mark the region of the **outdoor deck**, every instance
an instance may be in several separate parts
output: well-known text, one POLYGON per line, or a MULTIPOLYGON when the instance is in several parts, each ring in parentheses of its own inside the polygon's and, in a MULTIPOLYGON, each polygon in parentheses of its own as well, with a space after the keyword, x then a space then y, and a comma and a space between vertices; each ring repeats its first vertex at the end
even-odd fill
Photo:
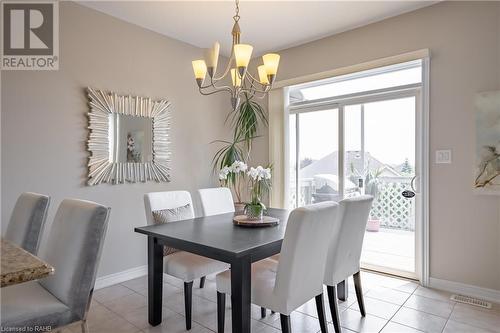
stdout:
POLYGON ((415 249, 414 232, 410 231, 384 228, 382 226, 378 232, 371 232, 367 231, 365 235, 361 261, 368 264, 381 266, 382 265, 389 268, 413 272, 415 268, 415 249))

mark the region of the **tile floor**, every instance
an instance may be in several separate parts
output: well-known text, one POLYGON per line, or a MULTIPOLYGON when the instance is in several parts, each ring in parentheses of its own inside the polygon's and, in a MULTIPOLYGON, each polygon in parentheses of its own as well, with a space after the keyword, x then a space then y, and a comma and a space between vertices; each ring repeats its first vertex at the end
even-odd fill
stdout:
MULTIPOLYGON (((422 287, 413 282, 362 271, 362 278, 367 316, 362 319, 356 300, 352 280, 349 281, 349 296, 347 301, 339 303, 340 318, 344 333, 361 332, 402 333, 419 332, 470 333, 491 332, 500 332, 500 305, 494 305, 493 309, 488 310, 449 301, 450 294, 422 287)), ((147 321, 147 277, 142 277, 99 290, 95 292, 88 318, 88 327, 90 332, 101 333, 115 332, 126 333, 149 332, 166 332, 170 333, 185 332, 184 308, 182 288, 182 281, 171 278, 164 279, 163 302, 163 323, 156 327, 151 327, 147 321)), ((214 276, 208 276, 204 289, 200 289, 195 285, 193 292, 193 318, 192 333, 210 333, 216 331, 216 293, 214 276)), ((320 328, 317 319, 315 303, 313 299, 292 313, 292 329, 294 333, 318 332, 320 328)), ((260 308, 252 305, 252 332, 265 333, 280 332, 279 314, 269 315, 265 318, 260 319, 260 308)), ((81 332, 80 327, 77 323, 62 329, 63 333, 81 332)), ((229 307, 226 311, 226 332, 231 332, 231 313, 229 307)), ((328 307, 326 302, 329 332, 334 332, 328 307)))

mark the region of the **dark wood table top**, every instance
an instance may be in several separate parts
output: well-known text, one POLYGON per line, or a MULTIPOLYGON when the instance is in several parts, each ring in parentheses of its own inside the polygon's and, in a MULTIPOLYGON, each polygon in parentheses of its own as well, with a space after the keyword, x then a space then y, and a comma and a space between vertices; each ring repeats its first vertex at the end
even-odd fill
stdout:
POLYGON ((260 248, 267 246, 280 246, 283 240, 287 221, 290 211, 281 209, 275 209, 269 208, 266 214, 280 219, 279 225, 270 227, 254 228, 235 226, 232 221, 235 214, 233 213, 209 216, 174 222, 158 225, 153 225, 135 228, 136 232, 155 237, 160 241, 173 247, 202 255, 219 259, 222 257, 230 259, 236 258, 252 254, 260 248))

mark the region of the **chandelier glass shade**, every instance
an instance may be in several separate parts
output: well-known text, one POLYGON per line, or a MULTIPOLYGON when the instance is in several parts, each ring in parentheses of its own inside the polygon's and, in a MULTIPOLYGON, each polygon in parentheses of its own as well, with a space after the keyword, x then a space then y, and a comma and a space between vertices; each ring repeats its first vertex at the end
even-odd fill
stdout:
POLYGON ((202 95, 210 95, 219 92, 226 92, 230 93, 231 99, 231 105, 234 111, 238 108, 241 95, 246 95, 247 100, 255 97, 262 98, 269 92, 275 80, 279 64, 280 55, 273 53, 265 54, 262 58, 264 64, 257 67, 257 75, 253 76, 248 69, 248 66, 252 56, 253 47, 248 44, 244 44, 240 43, 241 31, 239 25, 239 0, 236 0, 236 13, 233 17, 234 21, 232 32, 232 42, 231 53, 228 63, 226 67, 220 76, 216 75, 219 57, 220 45, 217 41, 211 48, 205 50, 204 55, 204 59, 192 61, 194 74, 199 90, 202 95))

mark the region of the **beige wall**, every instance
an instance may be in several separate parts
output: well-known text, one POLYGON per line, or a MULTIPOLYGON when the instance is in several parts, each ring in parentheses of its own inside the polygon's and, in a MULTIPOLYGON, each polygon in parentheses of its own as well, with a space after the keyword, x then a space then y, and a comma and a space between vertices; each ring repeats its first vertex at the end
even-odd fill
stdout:
POLYGON ((215 185, 209 166, 216 147, 209 144, 213 140, 227 137, 228 131, 223 125, 229 102, 227 96, 203 97, 198 93, 192 72, 190 61, 203 55, 201 50, 70 2, 60 2, 60 71, 8 71, 2 73, 2 113, 1 117, 2 177, 2 224, 4 230, 17 196, 24 191, 35 191, 48 194, 53 197, 46 231, 62 198, 73 197, 93 200, 112 207, 111 217, 98 276, 107 275, 146 264, 146 238, 133 232, 133 227, 146 225, 143 203, 143 194, 150 191, 185 189, 190 190, 215 185), (87 118, 87 99, 83 89, 88 86, 123 93, 170 99, 172 103, 172 182, 139 184, 84 186, 88 153, 85 149, 87 118))
POLYGON ((500 3, 445 2, 367 26, 280 52, 281 60, 278 81, 333 69, 429 47, 431 52, 430 101, 430 263, 431 277, 496 289, 500 289, 500 217, 498 197, 473 195, 471 189, 473 173, 474 139, 475 134, 473 101, 475 92, 500 89, 500 44, 499 19, 500 3), (433 158, 435 149, 450 148, 453 152, 453 163, 449 165, 436 165, 433 158))

